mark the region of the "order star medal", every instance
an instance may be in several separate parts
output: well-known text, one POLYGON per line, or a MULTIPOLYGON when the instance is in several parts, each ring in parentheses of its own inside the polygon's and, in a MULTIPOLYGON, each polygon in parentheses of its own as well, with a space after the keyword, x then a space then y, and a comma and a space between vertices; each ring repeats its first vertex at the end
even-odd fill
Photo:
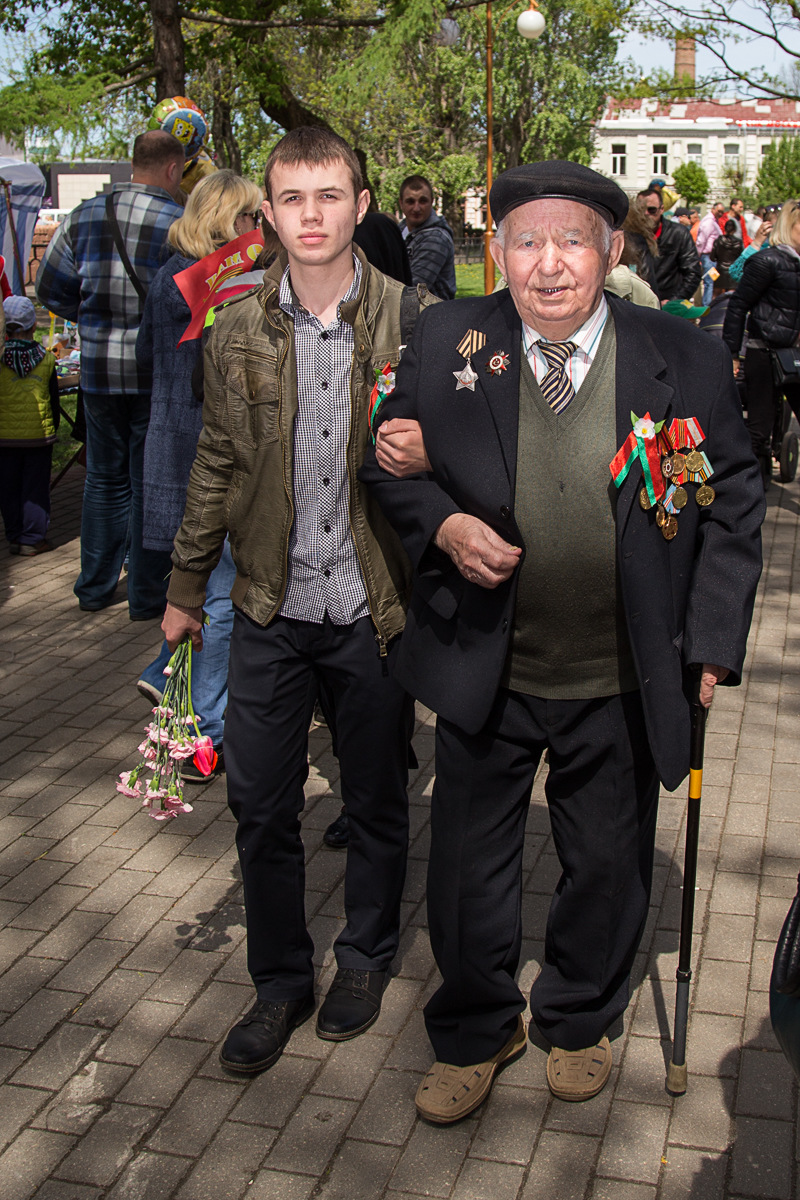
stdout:
POLYGON ((467 388, 474 392, 475 388, 475 383, 478 379, 478 375, 474 370, 469 360, 461 371, 454 371, 453 374, 457 381, 456 390, 467 388))
POLYGON ((471 356, 475 354, 485 345, 486 339, 485 335, 480 331, 469 329, 459 342, 457 348, 458 353, 466 359, 466 365, 462 370, 453 372, 457 382, 455 390, 468 389, 474 392, 478 376, 471 364, 471 356))

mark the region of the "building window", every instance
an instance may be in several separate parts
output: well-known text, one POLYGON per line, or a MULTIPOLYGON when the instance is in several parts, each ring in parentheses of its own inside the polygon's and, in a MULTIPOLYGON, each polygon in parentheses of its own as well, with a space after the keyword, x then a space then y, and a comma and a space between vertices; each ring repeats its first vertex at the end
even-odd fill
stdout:
POLYGON ((724 154, 724 163, 726 167, 739 168, 740 148, 739 143, 725 143, 723 148, 724 154))
POLYGON ((688 161, 697 164, 698 166, 702 166, 702 155, 703 147, 701 143, 687 143, 687 157, 688 161))
POLYGON ((612 175, 616 175, 623 176, 627 174, 627 151, 626 144, 612 144, 611 151, 611 171, 612 175))
POLYGON ((668 147, 666 143, 663 144, 653 144, 653 172, 657 175, 666 175, 668 172, 668 147))

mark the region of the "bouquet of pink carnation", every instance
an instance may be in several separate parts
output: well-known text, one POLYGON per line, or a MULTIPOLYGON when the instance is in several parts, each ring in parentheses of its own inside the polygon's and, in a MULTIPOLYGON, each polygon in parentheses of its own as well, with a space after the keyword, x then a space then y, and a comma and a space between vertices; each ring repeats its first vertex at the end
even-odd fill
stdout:
POLYGON ((201 774, 210 775, 216 766, 217 756, 210 737, 201 735, 191 698, 192 644, 187 638, 180 643, 164 671, 167 679, 161 703, 152 710, 153 718, 147 727, 145 740, 137 747, 143 757, 132 770, 121 773, 116 791, 138 800, 154 819, 162 821, 193 810, 183 799, 182 762, 191 758, 201 774))

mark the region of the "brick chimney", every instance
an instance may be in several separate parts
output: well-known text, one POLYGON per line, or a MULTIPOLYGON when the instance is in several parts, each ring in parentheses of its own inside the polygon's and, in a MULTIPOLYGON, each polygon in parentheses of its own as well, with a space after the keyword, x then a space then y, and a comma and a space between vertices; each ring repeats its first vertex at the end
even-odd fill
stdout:
POLYGON ((677 36, 675 43, 674 75, 676 79, 690 78, 693 84, 695 81, 695 39, 691 37, 683 37, 677 36))

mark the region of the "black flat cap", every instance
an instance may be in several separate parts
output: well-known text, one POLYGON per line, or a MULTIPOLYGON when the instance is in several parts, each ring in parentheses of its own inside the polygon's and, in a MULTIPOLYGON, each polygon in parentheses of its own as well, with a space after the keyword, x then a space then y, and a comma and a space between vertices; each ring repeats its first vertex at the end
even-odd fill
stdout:
POLYGON ((523 165, 505 171, 495 180, 490 193, 491 212, 497 225, 513 209, 532 201, 548 198, 567 199, 584 204, 600 213, 613 229, 620 228, 628 212, 629 202, 625 193, 616 183, 593 170, 578 163, 558 160, 552 160, 523 165))

